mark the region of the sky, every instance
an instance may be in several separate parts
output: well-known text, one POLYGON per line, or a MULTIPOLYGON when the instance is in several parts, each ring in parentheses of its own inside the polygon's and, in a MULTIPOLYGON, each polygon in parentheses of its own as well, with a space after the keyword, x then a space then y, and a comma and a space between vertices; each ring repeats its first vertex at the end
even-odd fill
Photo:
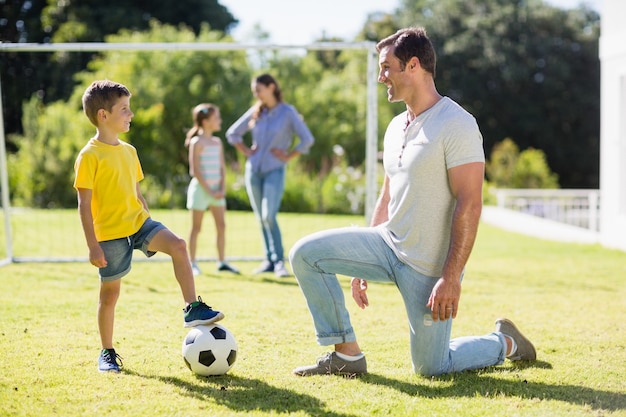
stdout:
MULTIPOLYGON (((323 34, 327 37, 337 37, 349 41, 353 40, 367 19, 368 14, 375 12, 393 13, 399 5, 399 0, 287 0, 219 0, 220 4, 226 7, 239 21, 239 25, 231 32, 236 41, 241 43, 254 42, 255 38, 253 28, 258 22, 263 30, 270 33, 270 42, 282 45, 304 45, 321 38, 323 34)), ((548 0, 548 3, 560 8, 574 8, 583 2, 601 13, 601 2, 614 0, 548 0)))

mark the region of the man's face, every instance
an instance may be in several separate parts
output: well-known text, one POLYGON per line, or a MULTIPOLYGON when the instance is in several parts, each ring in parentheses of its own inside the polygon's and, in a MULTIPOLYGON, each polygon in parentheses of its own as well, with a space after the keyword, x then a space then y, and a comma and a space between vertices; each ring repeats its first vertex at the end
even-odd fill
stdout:
POLYGON ((385 84, 387 86, 388 102, 394 102, 403 101, 405 92, 408 85, 408 76, 405 70, 406 64, 404 67, 394 53, 395 47, 391 46, 383 47, 379 54, 379 69, 378 82, 385 84))

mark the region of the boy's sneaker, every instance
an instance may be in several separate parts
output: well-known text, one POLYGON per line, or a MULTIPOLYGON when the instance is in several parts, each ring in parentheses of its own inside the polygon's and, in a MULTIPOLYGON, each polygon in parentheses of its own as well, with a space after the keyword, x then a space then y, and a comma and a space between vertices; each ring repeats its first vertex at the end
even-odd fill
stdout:
POLYGON ((194 276, 197 276, 201 274, 201 271, 197 264, 198 263, 193 262, 192 265, 192 271, 194 276))
POLYGON ((184 313, 184 327, 191 327, 210 324, 218 321, 224 318, 224 314, 218 311, 214 311, 211 307, 205 304, 202 300, 200 296, 198 296, 198 301, 192 302, 183 309, 184 313))
POLYGON ((226 262, 219 262, 217 268, 218 272, 226 271, 231 272, 235 274, 240 274, 240 271, 234 267, 230 265, 226 262))
POLYGON ((283 261, 279 261, 274 264, 274 272, 277 277, 289 277, 290 275, 285 266, 283 261))
POLYGON ((536 360, 536 351, 534 346, 517 328, 510 319, 502 318, 496 319, 496 332, 500 332, 512 338, 517 347, 515 351, 510 354, 507 358, 512 361, 523 360, 536 360))
POLYGON ((300 376, 305 376, 331 374, 350 376, 355 376, 367 373, 367 366, 365 356, 355 361, 347 361, 339 358, 335 351, 318 359, 316 365, 302 366, 293 370, 293 373, 300 376))
POLYGON ((268 260, 266 260, 262 262, 258 268, 254 270, 254 274, 259 274, 269 272, 273 272, 274 270, 274 263, 268 260))
POLYGON ((114 349, 103 349, 99 357, 98 362, 98 368, 100 372, 120 372, 120 368, 123 366, 122 362, 122 358, 116 353, 114 349))

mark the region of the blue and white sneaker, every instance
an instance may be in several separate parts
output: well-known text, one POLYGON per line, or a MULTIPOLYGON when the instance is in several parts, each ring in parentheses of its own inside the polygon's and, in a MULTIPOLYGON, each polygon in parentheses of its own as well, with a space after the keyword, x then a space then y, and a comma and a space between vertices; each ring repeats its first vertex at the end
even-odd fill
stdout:
POLYGON ((122 358, 116 353, 114 349, 103 349, 99 357, 98 362, 98 368, 100 372, 120 372, 120 368, 123 366, 122 362, 122 358))
POLYGON ((184 308, 184 327, 194 327, 200 325, 205 325, 213 323, 223 319, 224 318, 224 314, 218 311, 212 310, 212 308, 203 302, 200 296, 198 296, 198 301, 192 302, 184 308))

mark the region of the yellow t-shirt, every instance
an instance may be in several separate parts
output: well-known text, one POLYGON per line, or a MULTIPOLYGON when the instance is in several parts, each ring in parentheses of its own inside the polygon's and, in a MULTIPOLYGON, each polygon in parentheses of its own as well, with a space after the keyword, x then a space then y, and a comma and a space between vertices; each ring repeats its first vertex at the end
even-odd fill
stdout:
POLYGON ((79 153, 74 166, 75 174, 74 188, 92 189, 91 209, 96 237, 98 241, 104 241, 126 237, 136 233, 149 217, 149 213, 146 211, 136 193, 136 184, 144 178, 137 152, 133 146, 121 141, 115 146, 104 143, 92 138, 79 153))

